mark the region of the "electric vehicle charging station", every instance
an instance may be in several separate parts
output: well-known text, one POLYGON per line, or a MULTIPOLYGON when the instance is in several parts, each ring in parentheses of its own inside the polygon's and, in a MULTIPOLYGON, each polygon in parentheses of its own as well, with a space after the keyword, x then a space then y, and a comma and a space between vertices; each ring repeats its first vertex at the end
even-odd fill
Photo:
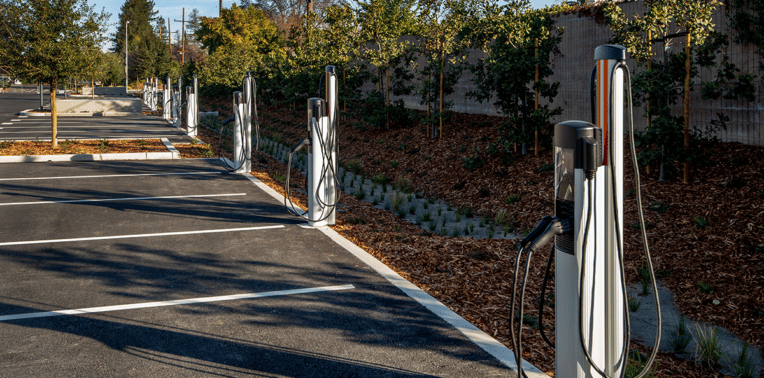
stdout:
MULTIPOLYGON (((234 141, 234 157, 233 166, 229 163, 224 161, 220 156, 218 158, 219 162, 225 169, 239 173, 251 172, 252 146, 253 139, 252 132, 252 125, 254 122, 255 134, 255 150, 259 149, 259 125, 257 113, 256 94, 256 82, 254 77, 247 71, 242 81, 242 91, 233 92, 233 110, 234 116, 223 123, 221 126, 225 126, 231 122, 235 122, 232 134, 234 141)), ((198 96, 193 99, 189 99, 189 105, 194 107, 193 111, 195 119, 196 125, 198 125, 198 96)), ((219 143, 222 143, 223 127, 219 128, 219 143)), ((194 79, 194 92, 198 92, 198 86, 195 74, 194 79)))
MULTIPOLYGON (((555 343, 551 343, 544 334, 542 321, 543 301, 539 313, 539 329, 545 341, 556 350, 556 378, 622 377, 626 370, 630 337, 630 326, 623 263, 623 197, 624 89, 628 89, 631 157, 634 164, 638 208, 644 246, 649 269, 653 270, 645 233, 641 202, 639 175, 633 137, 633 118, 630 83, 624 88, 626 49, 618 45, 603 45, 595 49, 596 91, 593 84, 592 108, 594 124, 582 121, 566 121, 555 125, 554 142, 554 167, 555 217, 546 217, 522 242, 517 257, 511 304, 511 327, 516 361, 520 361, 522 353, 522 322, 518 325, 516 339, 514 327, 515 288, 523 252, 527 252, 525 274, 521 282, 520 313, 521 319, 530 256, 554 237, 554 247, 550 254, 542 290, 543 297, 551 261, 555 258, 555 343)), ((638 378, 648 373, 660 343, 661 316, 654 274, 651 275, 658 327, 654 349, 638 378)))
POLYGON ((194 74, 193 81, 193 86, 186 87, 186 97, 187 101, 186 112, 186 117, 187 135, 194 138, 197 134, 198 118, 198 83, 196 74, 194 74))
POLYGON ((620 371, 626 368, 622 353, 624 349, 624 307, 616 305, 624 301, 621 285, 623 279, 617 251, 623 250, 623 95, 610 95, 623 93, 623 73, 619 70, 613 71, 616 64, 626 59, 626 49, 608 45, 598 47, 595 51, 597 78, 596 126, 585 122, 570 121, 555 125, 555 193, 557 217, 572 217, 574 228, 573 235, 560 235, 556 244, 555 296, 557 300, 555 311, 557 321, 565 323, 556 325, 556 343, 560 345, 574 345, 578 347, 558 350, 556 363, 562 377, 584 377, 596 374, 586 357, 579 341, 583 331, 593 362, 609 376, 620 376, 620 371), (579 327, 579 319, 565 314, 579 314, 583 327, 579 327), (589 221, 592 232, 586 234, 585 223, 589 221), (580 278, 582 269, 593 273, 580 278), (587 146, 586 138, 591 139, 595 144, 587 146), (584 161, 591 158, 592 162, 585 167, 584 161), (591 186, 586 185, 586 180, 592 180, 591 186), (614 80, 609 83, 611 72, 614 80), (611 164, 615 169, 607 169, 611 164), (616 223, 622 226, 615 228, 616 223))
POLYGON ((251 171, 251 126, 246 123, 246 109, 247 103, 244 92, 236 91, 233 95, 234 111, 235 125, 233 134, 234 144, 234 165, 236 173, 245 173, 251 171))
POLYGON ((339 199, 337 176, 338 132, 337 122, 338 112, 338 84, 335 67, 330 65, 325 67, 325 86, 326 100, 319 98, 309 98, 307 105, 307 124, 309 137, 301 140, 289 153, 285 186, 285 206, 290 213, 302 217, 308 221, 309 225, 315 227, 336 224, 336 218, 335 210, 339 199), (308 171, 307 178, 308 208, 307 212, 300 211, 294 207, 289 199, 289 180, 292 156, 306 145, 308 149, 308 171))
POLYGON ((172 96, 171 89, 172 87, 170 78, 168 74, 163 90, 163 115, 164 119, 168 121, 172 119, 172 96))
POLYGON ((194 103, 195 95, 193 86, 188 86, 185 88, 186 92, 187 105, 186 108, 186 129, 187 135, 192 137, 195 136, 195 120, 194 103))

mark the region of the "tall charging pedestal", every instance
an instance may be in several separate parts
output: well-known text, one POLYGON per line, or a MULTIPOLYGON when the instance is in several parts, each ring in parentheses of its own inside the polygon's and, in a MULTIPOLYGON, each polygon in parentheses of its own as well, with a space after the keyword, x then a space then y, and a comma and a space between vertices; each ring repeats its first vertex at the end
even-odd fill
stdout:
POLYGON ((328 189, 333 187, 327 179, 327 174, 329 161, 324 149, 328 141, 330 125, 327 113, 326 101, 320 98, 309 98, 308 103, 308 126, 311 142, 308 157, 308 217, 310 226, 315 227, 329 225, 328 218, 334 211, 334 207, 325 206, 333 203, 328 202, 328 189))
MULTIPOLYGON (((337 167, 338 140, 337 120, 338 101, 337 97, 338 91, 338 84, 335 66, 330 65, 325 68, 326 79, 325 77, 326 88, 325 91, 328 123, 327 148, 331 162, 331 167, 337 167)), ((328 169, 326 176, 326 196, 328 204, 335 204, 337 200, 336 182, 337 182, 335 175, 338 173, 333 169, 328 169)), ((328 225, 334 225, 336 221, 336 211, 331 211, 326 220, 328 225)))
POLYGON ((171 91, 171 81, 169 76, 168 76, 164 85, 163 92, 163 115, 164 119, 168 121, 172 119, 171 110, 172 106, 171 91))
POLYGON ((152 94, 152 104, 151 106, 153 111, 157 111, 158 109, 158 87, 159 81, 158 83, 158 78, 154 77, 153 79, 152 94))
POLYGON ((594 363, 609 377, 618 377, 627 363, 621 359, 624 346, 624 311, 618 242, 623 240, 623 137, 624 79, 622 71, 618 70, 612 75, 615 65, 625 60, 626 52, 622 46, 604 45, 595 50, 596 72, 596 88, 595 125, 581 121, 569 121, 555 125, 555 176, 556 216, 573 220, 574 230, 572 235, 557 236, 555 242, 555 296, 556 378, 596 378, 600 376, 587 359, 583 347, 588 351, 594 363), (588 165, 597 169, 590 174, 592 193, 588 192, 587 174, 584 168, 586 156, 595 156, 599 163, 588 165), (596 155, 586 155, 587 141, 597 140, 596 155), (588 213, 592 210, 587 240, 584 242, 588 213), (581 284, 581 273, 584 264, 586 268, 585 280, 581 284), (586 344, 582 346, 580 328, 586 344), (585 262, 583 255, 584 245, 586 249, 585 262))
POLYGON ((196 113, 195 104, 196 94, 193 86, 188 86, 186 89, 187 106, 186 109, 186 117, 187 135, 191 137, 196 137, 196 113))
POLYGON ((234 146, 234 165, 236 173, 247 173, 251 171, 251 129, 245 126, 245 114, 246 102, 243 92, 238 91, 233 94, 235 124, 233 132, 234 146))
POLYGON ((253 80, 251 76, 250 71, 246 71, 242 86, 245 104, 244 117, 244 125, 247 130, 251 130, 252 120, 252 107, 253 91, 252 82, 253 80))

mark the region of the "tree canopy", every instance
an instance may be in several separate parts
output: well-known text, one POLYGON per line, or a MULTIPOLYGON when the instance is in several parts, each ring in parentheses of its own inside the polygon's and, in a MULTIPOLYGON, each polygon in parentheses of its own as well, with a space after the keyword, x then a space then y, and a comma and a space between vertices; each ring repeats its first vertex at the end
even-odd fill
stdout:
POLYGON ((275 51, 282 51, 283 39, 274 22, 269 19, 261 9, 254 7, 240 8, 234 3, 230 9, 222 9, 220 17, 213 18, 209 17, 200 17, 201 25, 196 34, 197 40, 201 43, 203 48, 207 48, 212 56, 221 46, 238 45, 242 44, 255 47, 256 51, 261 54, 265 54, 275 51))
POLYGON ((106 21, 110 16, 103 11, 97 13, 87 4, 87 0, 29 0, 18 2, 11 0, 0 0, 0 50, 0 59, 17 75, 29 81, 47 83, 51 85, 52 143, 56 147, 56 121, 55 92, 59 83, 72 77, 84 77, 101 64, 102 54, 99 48, 104 41, 106 21))
POLYGON ((148 76, 156 76, 163 72, 170 60, 169 52, 162 37, 156 33, 161 33, 161 27, 155 29, 154 25, 163 24, 154 9, 154 2, 150 0, 126 0, 122 7, 120 12, 117 32, 112 39, 114 53, 124 53, 125 33, 126 21, 130 22, 127 27, 129 75, 133 80, 148 76))

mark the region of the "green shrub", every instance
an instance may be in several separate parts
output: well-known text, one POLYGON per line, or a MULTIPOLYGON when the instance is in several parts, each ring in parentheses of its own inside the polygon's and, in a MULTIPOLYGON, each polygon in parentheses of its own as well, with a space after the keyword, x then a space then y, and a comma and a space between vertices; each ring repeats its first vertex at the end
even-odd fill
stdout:
POLYGON ((736 378, 752 378, 756 377, 756 366, 755 362, 753 358, 749 352, 749 343, 744 343, 741 349, 741 351, 737 359, 730 361, 730 365, 733 371, 733 376, 736 378))
POLYGON ((520 201, 520 196, 517 194, 510 194, 505 200, 506 203, 510 205, 514 204, 520 201))
POLYGON ((372 182, 376 184, 385 186, 390 183, 391 179, 384 174, 382 173, 381 173, 376 176, 372 177, 372 182))
POLYGON ((356 160, 352 160, 347 163, 346 167, 348 171, 352 172, 356 175, 360 174, 362 170, 362 166, 360 162, 356 160))
POLYGON ((718 335, 718 331, 715 327, 696 324, 693 336, 696 346, 695 354, 697 359, 702 365, 711 369, 716 369, 719 365, 720 360, 722 356, 722 349, 718 335))
POLYGON ((694 220, 696 228, 701 229, 705 228, 709 223, 710 222, 703 217, 701 215, 700 217, 696 217, 694 220))
POLYGON ((670 344, 675 353, 684 353, 690 342, 692 338, 692 336, 686 326, 685 319, 684 315, 681 315, 678 323, 674 332, 672 332, 672 339, 670 340, 670 344))
POLYGON ((472 172, 483 167, 485 165, 485 161, 480 155, 476 155, 471 157, 462 159, 462 163, 465 168, 470 172, 472 172))

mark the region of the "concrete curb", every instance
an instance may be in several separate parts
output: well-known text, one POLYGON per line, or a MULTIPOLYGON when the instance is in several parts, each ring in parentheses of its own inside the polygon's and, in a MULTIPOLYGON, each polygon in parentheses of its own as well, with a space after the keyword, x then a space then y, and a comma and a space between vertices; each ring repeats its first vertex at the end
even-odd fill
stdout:
POLYGON ((0 156, 0 163, 28 163, 51 162, 78 161, 105 161, 128 160, 169 160, 180 159, 180 152, 171 144, 167 138, 161 138, 161 140, 168 150, 167 152, 124 153, 88 154, 45 155, 4 156, 0 156))
MULTIPOLYGON (((454 327, 463 334, 471 341, 498 360, 510 369, 516 372, 517 368, 514 357, 514 353, 501 343, 470 323, 433 297, 401 276, 361 248, 357 246, 334 230, 327 226, 316 228, 356 257, 414 300, 454 327)), ((284 203, 284 197, 276 191, 249 173, 241 174, 281 203, 284 203)), ((550 377, 523 359, 522 363, 525 374, 530 378, 546 378, 550 377)))
POLYGON ((79 154, 57 155, 36 155, 14 156, 0 156, 0 163, 23 163, 46 162, 81 161, 100 161, 123 160, 167 160, 176 159, 171 152, 166 152, 129 153, 99 154, 79 154))
POLYGON ((178 159, 180 158, 180 154, 178 150, 170 143, 168 138, 161 138, 161 141, 170 152, 172 157, 172 159, 178 159))
MULTIPOLYGON (((100 116, 102 117, 138 115, 142 113, 112 112, 99 112, 95 113, 58 113, 57 116, 60 117, 79 117, 100 116)), ((28 109, 23 111, 19 112, 19 115, 37 117, 52 117, 50 112, 39 113, 41 112, 33 112, 33 109, 28 109)))

